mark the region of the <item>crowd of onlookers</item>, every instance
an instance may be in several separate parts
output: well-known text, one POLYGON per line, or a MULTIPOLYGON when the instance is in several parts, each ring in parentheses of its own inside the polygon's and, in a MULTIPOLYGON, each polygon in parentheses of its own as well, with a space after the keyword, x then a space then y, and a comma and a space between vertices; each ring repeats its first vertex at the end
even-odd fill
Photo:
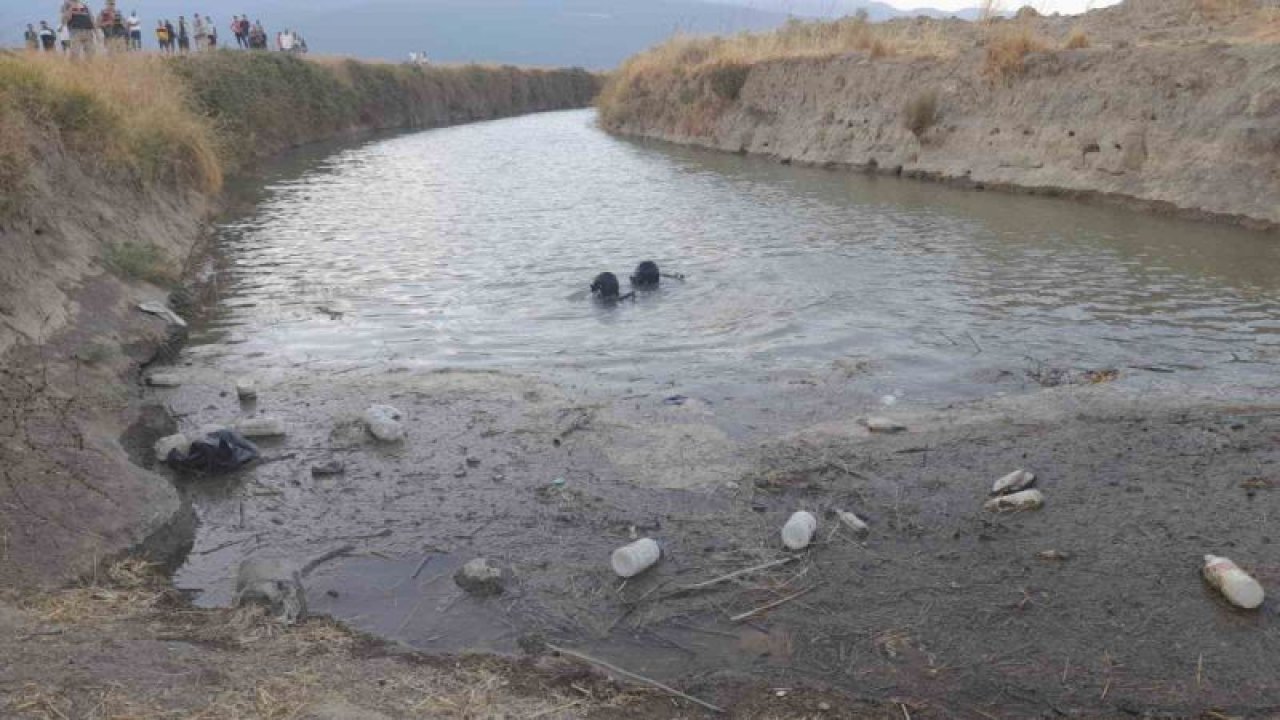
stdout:
MULTIPOLYGON (((89 55, 99 48, 109 51, 138 51, 143 49, 143 27, 136 10, 126 15, 117 8, 116 0, 106 0, 103 9, 95 15, 87 3, 79 0, 63 0, 56 29, 47 21, 27 25, 24 37, 26 48, 33 51, 60 52, 76 55, 89 55)), ((190 22, 182 15, 175 23, 167 19, 157 21, 153 32, 160 52, 168 54, 198 52, 217 49, 219 45, 218 27, 213 18, 196 13, 190 22)), ((229 28, 238 48, 269 50, 268 34, 260 21, 251 22, 246 14, 233 16, 229 28)), ((287 30, 276 34, 274 49, 284 52, 307 53, 306 41, 295 31, 287 30)))

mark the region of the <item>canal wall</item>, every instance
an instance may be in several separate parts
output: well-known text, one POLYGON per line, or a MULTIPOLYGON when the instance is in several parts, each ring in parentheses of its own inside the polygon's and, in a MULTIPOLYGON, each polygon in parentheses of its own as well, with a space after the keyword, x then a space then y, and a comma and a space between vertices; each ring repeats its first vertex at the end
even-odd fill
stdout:
MULTIPOLYGON (((428 128, 535 112, 587 106, 598 90, 598 77, 581 70, 541 70, 493 66, 416 67, 229 51, 172 59, 137 55, 100 57, 80 63, 33 55, 0 54, 0 409, 0 587, 36 587, 65 581, 140 543, 168 551, 184 534, 171 532, 182 504, 169 481, 136 466, 146 462, 152 439, 174 427, 164 410, 139 408, 139 370, 176 347, 183 332, 163 318, 139 311, 142 302, 166 303, 199 258, 209 219, 219 208, 224 177, 253 170, 254 163, 296 146, 379 130, 428 128)), ((181 311, 185 292, 174 296, 181 311)))
MULTIPOLYGON (((1084 18, 1041 18, 1032 13, 986 25, 959 22, 913 21, 859 30, 848 21, 834 27, 866 49, 842 51, 834 43, 764 52, 735 39, 664 47, 630 62, 601 94, 601 123, 610 132, 802 163, 949 182, 964 186, 1101 200, 1162 212, 1271 229, 1280 224, 1280 29, 1280 11, 1268 6, 1246 14, 1211 14, 1204 3, 1130 1, 1121 6, 1093 12, 1084 18)), ((798 24, 792 34, 819 32, 798 24)))

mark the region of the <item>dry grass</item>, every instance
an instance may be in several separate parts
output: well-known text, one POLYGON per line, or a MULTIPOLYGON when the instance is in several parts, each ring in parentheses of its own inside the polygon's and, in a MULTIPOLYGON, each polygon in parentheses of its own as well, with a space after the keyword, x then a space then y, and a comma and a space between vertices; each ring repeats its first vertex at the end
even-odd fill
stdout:
POLYGON ((1079 28, 1074 28, 1064 43, 1064 48, 1070 50, 1089 48, 1091 44, 1087 35, 1083 29, 1079 28))
POLYGON ((1259 0, 1195 0, 1195 8, 1202 14, 1212 17, 1222 17, 1260 10, 1262 6, 1259 0))
POLYGON ((36 598, 27 607, 37 614, 43 623, 65 625, 91 624, 120 620, 152 612, 173 598, 173 592, 162 575, 152 564, 136 559, 127 559, 107 567, 101 577, 82 586, 64 590, 36 598))
POLYGON ((626 61, 607 81, 597 100, 606 126, 629 115, 632 103, 645 101, 654 88, 677 88, 676 97, 685 105, 736 98, 736 92, 723 92, 734 84, 740 88, 752 66, 769 61, 804 58, 825 58, 862 53, 874 59, 896 56, 943 58, 959 54, 963 44, 958 38, 950 36, 936 23, 871 23, 862 17, 850 17, 835 21, 791 21, 777 31, 718 37, 679 35, 626 61))
MULTIPOLYGON (((102 56, 90 62, 76 62, 58 55, 32 54, 0 57, 0 98, 20 119, 29 145, 40 145, 43 152, 50 150, 44 143, 51 139, 77 156, 89 170, 144 183, 166 183, 212 193, 221 187, 222 175, 212 127, 191 109, 188 92, 161 58, 135 54, 102 56)), ((8 126, 16 125, 13 113, 2 121, 8 126)), ((12 150, 0 149, 0 155, 13 157, 12 150)))
POLYGON ((1022 26, 995 28, 986 40, 984 58, 983 73, 994 80, 1007 82, 1023 73, 1025 67, 1025 58, 1031 53, 1044 51, 1048 45, 1029 28, 1022 26))

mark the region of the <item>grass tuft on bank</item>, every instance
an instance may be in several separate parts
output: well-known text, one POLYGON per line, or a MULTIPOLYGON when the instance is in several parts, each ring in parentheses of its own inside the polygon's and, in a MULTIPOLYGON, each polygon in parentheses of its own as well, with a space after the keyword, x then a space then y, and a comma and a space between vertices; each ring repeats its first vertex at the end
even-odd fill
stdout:
POLYGON ((222 186, 222 169, 211 123, 191 110, 190 93, 161 57, 105 56, 88 63, 75 63, 61 57, 38 54, 0 55, 0 193, 9 199, 7 210, 16 212, 35 162, 64 153, 88 172, 102 176, 104 180, 142 185, 163 184, 210 194, 222 186))

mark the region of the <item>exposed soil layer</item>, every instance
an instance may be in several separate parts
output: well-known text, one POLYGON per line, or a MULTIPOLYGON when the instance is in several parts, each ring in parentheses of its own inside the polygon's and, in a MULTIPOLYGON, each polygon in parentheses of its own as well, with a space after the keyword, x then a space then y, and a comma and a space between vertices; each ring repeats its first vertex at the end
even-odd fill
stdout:
POLYGON ((665 67, 620 75, 604 96, 603 125, 612 132, 777 158, 783 162, 842 167, 948 182, 977 189, 1002 189, 1112 202, 1152 211, 1273 228, 1280 222, 1280 177, 1276 173, 1280 118, 1275 45, 1280 18, 1275 7, 1247 10, 1251 3, 1206 3, 1187 0, 1132 0, 1076 18, 1023 16, 986 26, 956 21, 898 21, 933 27, 940 46, 935 57, 854 52, 833 57, 778 57, 741 66, 733 84, 725 85, 732 59, 705 68, 665 67), (1023 37, 1029 50, 993 70, 988 54, 1001 37, 1023 37), (1088 38, 1088 48, 1063 49, 1072 31, 1088 38))

